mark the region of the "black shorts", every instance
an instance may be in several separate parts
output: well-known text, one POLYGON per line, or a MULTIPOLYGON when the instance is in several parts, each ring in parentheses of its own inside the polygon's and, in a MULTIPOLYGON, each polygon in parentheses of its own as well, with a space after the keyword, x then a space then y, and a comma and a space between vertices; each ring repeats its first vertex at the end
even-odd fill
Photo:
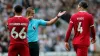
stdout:
POLYGON ((29 45, 30 56, 39 56, 39 43, 37 42, 30 42, 28 43, 29 45))

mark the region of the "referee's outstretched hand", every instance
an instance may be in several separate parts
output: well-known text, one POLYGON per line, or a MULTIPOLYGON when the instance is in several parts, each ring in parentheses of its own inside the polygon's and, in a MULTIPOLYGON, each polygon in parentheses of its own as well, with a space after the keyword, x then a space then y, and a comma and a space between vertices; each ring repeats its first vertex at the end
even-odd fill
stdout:
POLYGON ((60 17, 66 13, 66 11, 60 12, 62 11, 60 11, 57 16, 60 17))

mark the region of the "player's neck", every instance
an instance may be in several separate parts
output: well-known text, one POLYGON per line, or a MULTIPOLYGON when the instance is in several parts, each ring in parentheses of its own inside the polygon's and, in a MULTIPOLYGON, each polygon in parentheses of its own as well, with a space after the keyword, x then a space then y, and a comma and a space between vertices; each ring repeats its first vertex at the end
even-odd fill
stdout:
POLYGON ((86 12, 88 10, 84 9, 82 9, 78 11, 82 12, 86 12))
POLYGON ((22 14, 20 13, 15 13, 15 16, 22 16, 22 14))
POLYGON ((23 16, 20 14, 15 14, 15 16, 23 16))

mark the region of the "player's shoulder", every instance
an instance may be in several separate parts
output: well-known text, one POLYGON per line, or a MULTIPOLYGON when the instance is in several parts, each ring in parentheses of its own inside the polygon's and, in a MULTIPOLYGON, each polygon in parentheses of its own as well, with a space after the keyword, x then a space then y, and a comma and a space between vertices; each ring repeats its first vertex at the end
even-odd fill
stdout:
POLYGON ((86 11, 79 11, 78 14, 80 15, 81 14, 83 15, 86 14, 84 15, 89 17, 93 15, 92 14, 86 11))
POLYGON ((89 13, 88 12, 89 16, 93 17, 93 15, 89 13))
POLYGON ((14 17, 10 17, 6 20, 8 21, 12 20, 14 17))
POLYGON ((73 15, 72 13, 72 16, 76 16, 77 14, 78 13, 74 13, 73 15))
POLYGON ((72 14, 71 18, 76 17, 78 13, 73 13, 75 14, 72 14))
POLYGON ((26 17, 22 16, 21 19, 24 21, 29 21, 26 17))
POLYGON ((72 14, 73 17, 81 14, 79 13, 81 12, 77 12, 72 14))
POLYGON ((88 15, 86 16, 90 18, 94 16, 90 13, 88 11, 86 15, 88 15))
POLYGON ((27 20, 29 20, 25 17, 23 16, 20 18, 27 20))

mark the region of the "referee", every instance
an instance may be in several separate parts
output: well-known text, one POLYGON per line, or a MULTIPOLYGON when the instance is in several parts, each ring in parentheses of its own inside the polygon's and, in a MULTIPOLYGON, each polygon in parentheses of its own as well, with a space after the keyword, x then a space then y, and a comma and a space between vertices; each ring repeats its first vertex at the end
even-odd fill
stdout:
POLYGON ((35 13, 34 9, 30 7, 28 8, 27 8, 26 12, 26 16, 29 20, 28 30, 27 34, 29 47, 30 52, 30 56, 39 56, 39 46, 38 39, 39 41, 38 36, 38 29, 40 25, 43 26, 48 26, 54 24, 58 19, 58 18, 64 14, 65 14, 66 11, 60 12, 59 12, 57 16, 49 21, 45 21, 41 19, 37 19, 33 18, 35 13))

